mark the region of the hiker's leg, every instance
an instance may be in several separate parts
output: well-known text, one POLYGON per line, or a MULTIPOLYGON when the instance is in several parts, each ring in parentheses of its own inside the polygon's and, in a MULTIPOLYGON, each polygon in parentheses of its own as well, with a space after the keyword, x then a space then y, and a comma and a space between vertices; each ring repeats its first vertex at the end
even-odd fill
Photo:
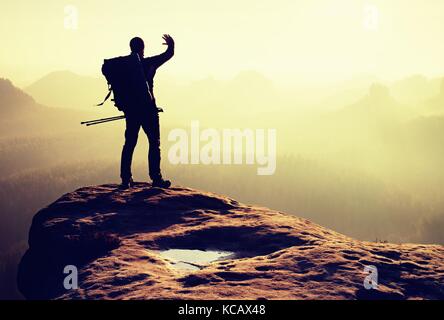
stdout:
POLYGON ((125 139, 125 143, 123 147, 121 159, 121 178, 123 182, 128 182, 132 177, 131 167, 132 159, 135 147, 137 143, 139 130, 140 130, 140 124, 139 120, 135 117, 131 117, 127 116, 126 121, 125 139))
POLYGON ((149 142, 149 151, 148 155, 149 169, 149 176, 153 181, 158 180, 162 178, 160 166, 161 157, 160 144, 160 138, 159 117, 157 111, 144 118, 146 120, 142 122, 142 126, 148 138, 149 142))

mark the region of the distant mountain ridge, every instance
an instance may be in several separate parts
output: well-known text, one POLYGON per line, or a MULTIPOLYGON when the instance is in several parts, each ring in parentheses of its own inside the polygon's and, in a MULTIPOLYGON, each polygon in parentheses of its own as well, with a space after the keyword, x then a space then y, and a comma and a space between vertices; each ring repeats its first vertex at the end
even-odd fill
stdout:
POLYGON ((37 101, 29 94, 17 87, 8 79, 0 78, 0 116, 0 133, 3 137, 16 136, 31 136, 39 133, 58 132, 80 128, 79 124, 81 120, 93 116, 81 110, 69 110, 49 107, 37 101))
POLYGON ((38 106, 36 102, 32 97, 13 85, 13 84, 9 79, 0 78, 0 112, 3 114, 9 114, 21 111, 25 108, 35 108, 38 106))
POLYGON ((107 90, 106 81, 103 79, 80 75, 70 71, 53 71, 25 88, 24 91, 33 96, 38 102, 48 106, 54 107, 76 109, 87 109, 96 104, 102 99, 107 90))

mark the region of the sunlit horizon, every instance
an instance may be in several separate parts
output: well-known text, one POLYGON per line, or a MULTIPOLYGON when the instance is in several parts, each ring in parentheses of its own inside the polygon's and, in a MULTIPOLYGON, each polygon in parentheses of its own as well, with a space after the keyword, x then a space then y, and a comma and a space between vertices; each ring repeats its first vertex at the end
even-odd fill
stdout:
POLYGON ((440 23, 444 18, 444 3, 436 1, 425 3, 421 1, 381 1, 328 0, 300 1, 281 0, 273 3, 264 1, 230 1, 218 4, 197 0, 185 3, 181 1, 167 1, 149 4, 144 1, 112 2, 77 0, 67 3, 50 0, 35 2, 20 0, 3 2, 0 23, 2 30, 2 50, 0 54, 1 76, 11 79, 19 85, 25 86, 53 71, 68 70, 82 75, 99 76, 102 59, 128 53, 128 40, 135 35, 143 37, 147 44, 147 55, 158 54, 164 50, 161 37, 166 32, 176 39, 176 56, 174 62, 164 67, 162 73, 186 80, 195 80, 211 76, 220 79, 230 79, 243 70, 254 70, 263 74, 277 84, 307 84, 344 81, 362 75, 376 76, 383 81, 392 81, 417 74, 435 78, 444 72, 444 46, 440 40, 440 23), (78 27, 74 30, 65 28, 66 8, 70 4, 78 11, 78 27), (368 22, 369 17, 378 19, 368 22))

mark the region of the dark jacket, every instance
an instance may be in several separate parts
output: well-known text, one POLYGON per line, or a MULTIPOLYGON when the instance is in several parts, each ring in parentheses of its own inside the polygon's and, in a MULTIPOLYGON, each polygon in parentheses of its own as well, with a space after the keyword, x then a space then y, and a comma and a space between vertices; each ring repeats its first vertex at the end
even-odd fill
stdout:
POLYGON ((154 84, 154 77, 158 68, 174 56, 174 45, 170 45, 164 53, 155 56, 149 57, 143 59, 142 63, 144 70, 145 77, 148 84, 151 95, 155 100, 153 88, 154 84))

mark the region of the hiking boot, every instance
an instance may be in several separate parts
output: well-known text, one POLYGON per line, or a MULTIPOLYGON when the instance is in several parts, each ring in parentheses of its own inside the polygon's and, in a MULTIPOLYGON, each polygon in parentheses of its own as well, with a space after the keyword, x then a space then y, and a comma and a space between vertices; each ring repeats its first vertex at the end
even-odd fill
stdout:
POLYGON ((171 182, 168 180, 164 180, 161 178, 159 179, 153 180, 152 185, 152 187, 164 188, 166 189, 170 187, 171 186, 171 182))
POLYGON ((121 185, 120 183, 119 189, 124 190, 129 189, 129 188, 134 186, 135 183, 134 182, 132 178, 128 179, 130 180, 122 180, 121 185))

